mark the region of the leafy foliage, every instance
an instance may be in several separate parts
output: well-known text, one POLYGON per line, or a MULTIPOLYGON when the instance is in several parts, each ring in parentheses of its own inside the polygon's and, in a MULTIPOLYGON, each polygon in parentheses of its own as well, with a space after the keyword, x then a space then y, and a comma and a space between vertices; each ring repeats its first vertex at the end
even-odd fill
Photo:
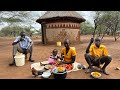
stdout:
POLYGON ((117 37, 117 35, 120 35, 116 33, 120 30, 120 11, 103 11, 99 12, 101 11, 96 11, 96 17, 98 18, 94 18, 95 30, 97 35, 102 37, 100 38, 103 39, 103 38, 107 33, 107 35, 111 35, 114 36, 115 40, 116 41, 120 36, 117 37))
POLYGON ((81 23, 81 34, 85 34, 84 35, 88 34, 92 34, 94 29, 94 27, 88 22, 85 22, 81 23))
POLYGON ((26 27, 14 26, 10 27, 12 26, 8 26, 3 28, 2 29, 0 32, 1 34, 0 35, 3 36, 14 36, 14 37, 19 35, 20 32, 23 31, 29 36, 32 36, 30 35, 34 33, 34 31, 32 31, 28 28, 26 27))

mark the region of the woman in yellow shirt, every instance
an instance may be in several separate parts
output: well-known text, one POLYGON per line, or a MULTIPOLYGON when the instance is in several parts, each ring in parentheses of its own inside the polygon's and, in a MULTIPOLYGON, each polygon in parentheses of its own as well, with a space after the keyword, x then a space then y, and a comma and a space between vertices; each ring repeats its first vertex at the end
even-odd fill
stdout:
POLYGON ((92 44, 94 40, 92 37, 91 40, 86 50, 85 59, 87 62, 89 66, 89 71, 90 73, 93 69, 93 66, 96 66, 100 68, 102 69, 101 70, 104 74, 108 75, 110 74, 106 72, 106 67, 108 66, 112 59, 108 54, 108 50, 107 50, 106 46, 105 46, 101 44, 101 40, 98 36, 96 39, 95 37, 95 44, 92 44), (100 64, 104 64, 105 65, 101 68, 100 65, 100 64))
POLYGON ((61 52, 61 56, 63 59, 62 64, 64 64, 64 66, 68 69, 72 69, 73 67, 72 68, 72 63, 74 63, 76 58, 76 51, 74 47, 70 47, 70 42, 67 38, 64 42, 64 46, 66 47, 62 48, 61 52))

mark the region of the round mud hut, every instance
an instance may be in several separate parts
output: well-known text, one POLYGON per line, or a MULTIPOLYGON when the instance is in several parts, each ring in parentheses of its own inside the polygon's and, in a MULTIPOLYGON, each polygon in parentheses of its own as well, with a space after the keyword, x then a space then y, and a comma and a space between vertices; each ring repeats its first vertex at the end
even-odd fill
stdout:
POLYGON ((80 43, 80 23, 84 22, 85 20, 80 14, 75 11, 48 11, 38 19, 35 21, 41 24, 42 41, 43 44, 56 44, 56 42, 60 42, 63 43, 64 39, 69 39, 71 43, 80 43))

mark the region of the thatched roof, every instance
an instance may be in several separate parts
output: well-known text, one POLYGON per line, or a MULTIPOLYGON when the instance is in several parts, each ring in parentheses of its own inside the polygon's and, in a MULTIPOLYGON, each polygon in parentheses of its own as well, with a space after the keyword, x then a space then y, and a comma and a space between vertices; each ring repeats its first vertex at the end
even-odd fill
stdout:
POLYGON ((39 18, 36 22, 40 23, 45 20, 52 20, 58 18, 56 19, 60 18, 58 19, 62 18, 66 18, 69 19, 67 18, 74 20, 76 20, 80 22, 84 22, 85 20, 80 14, 75 11, 47 11, 44 15, 39 18))

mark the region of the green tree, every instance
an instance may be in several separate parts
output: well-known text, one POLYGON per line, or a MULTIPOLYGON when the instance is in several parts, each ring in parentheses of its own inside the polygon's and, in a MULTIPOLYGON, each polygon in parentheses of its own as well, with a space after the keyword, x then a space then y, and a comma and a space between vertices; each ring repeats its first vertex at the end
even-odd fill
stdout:
POLYGON ((19 26, 11 26, 13 27, 9 26, 5 26, 7 27, 2 28, 0 32, 1 33, 3 33, 0 35, 5 36, 14 36, 14 37, 19 35, 20 32, 25 30, 23 29, 25 28, 23 28, 19 26))
POLYGON ((112 34, 114 36, 115 40, 116 41, 120 36, 117 37, 117 33, 120 29, 120 12, 118 11, 98 11, 94 12, 96 13, 94 18, 94 22, 95 26, 94 34, 96 34, 101 37, 102 40, 103 38, 106 34, 110 34, 108 35, 112 34))
POLYGON ((94 29, 94 27, 88 22, 85 22, 81 23, 81 34, 85 34, 84 35, 88 34, 92 34, 94 29))
POLYGON ((1 23, 4 22, 8 23, 10 25, 17 24, 21 24, 19 23, 24 22, 24 20, 28 17, 29 17, 31 11, 1 11, 0 14, 0 21, 1 23))
POLYGON ((28 28, 28 27, 14 26, 7 26, 3 28, 2 28, 0 32, 1 34, 0 35, 3 36, 15 36, 13 37, 20 35, 18 34, 22 31, 24 31, 27 35, 32 37, 32 34, 36 32, 33 30, 33 31, 28 28))

